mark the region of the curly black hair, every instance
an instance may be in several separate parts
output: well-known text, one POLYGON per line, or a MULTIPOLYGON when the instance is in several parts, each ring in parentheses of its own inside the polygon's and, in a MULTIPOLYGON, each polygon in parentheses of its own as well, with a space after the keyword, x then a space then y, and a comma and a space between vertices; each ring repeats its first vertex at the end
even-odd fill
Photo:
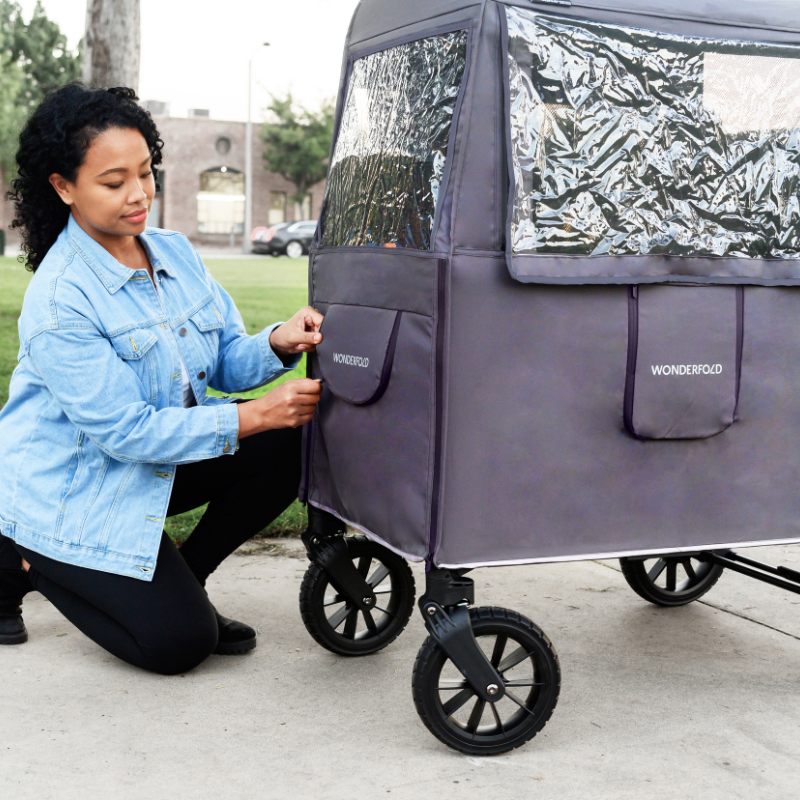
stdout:
POLYGON ((74 81, 50 93, 32 114, 20 135, 17 154, 18 176, 11 184, 12 190, 6 196, 15 202, 15 217, 10 228, 19 228, 22 232, 24 260, 28 269, 34 273, 68 221, 70 209, 60 198, 48 180, 54 172, 74 183, 91 142, 100 134, 110 128, 137 129, 144 136, 152 158, 153 175, 157 178, 157 165, 161 164, 163 143, 149 113, 138 104, 135 92, 129 88, 94 88, 74 81))

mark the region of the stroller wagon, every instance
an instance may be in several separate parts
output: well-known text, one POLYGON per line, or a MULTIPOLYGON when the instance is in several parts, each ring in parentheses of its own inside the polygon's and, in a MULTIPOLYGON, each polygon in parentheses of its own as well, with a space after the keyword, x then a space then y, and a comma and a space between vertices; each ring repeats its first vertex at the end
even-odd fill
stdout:
POLYGON ((530 739, 548 720, 557 701, 561 676, 553 646, 536 624, 511 610, 475 608, 469 570, 484 566, 616 557, 631 588, 661 606, 686 604, 708 591, 725 567, 800 592, 800 574, 745 559, 730 547, 800 542, 800 5, 791 0, 482 0, 361 0, 347 39, 324 208, 310 258, 309 301, 325 314, 324 340, 309 363, 309 376, 324 379, 323 398, 306 434, 302 498, 309 503, 310 521, 304 539, 312 563, 301 588, 302 619, 317 642, 344 656, 375 652, 397 637, 412 612, 415 584, 405 559, 426 562, 426 588, 419 605, 430 634, 415 663, 412 694, 430 731, 448 745, 469 753, 502 753, 530 739), (367 535, 343 537, 346 524, 367 535))

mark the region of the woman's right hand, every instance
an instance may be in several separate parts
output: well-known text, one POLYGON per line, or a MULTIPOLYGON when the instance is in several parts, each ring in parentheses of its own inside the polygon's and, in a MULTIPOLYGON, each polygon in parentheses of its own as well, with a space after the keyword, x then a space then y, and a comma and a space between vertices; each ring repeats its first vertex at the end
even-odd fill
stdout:
POLYGON ((298 427, 310 421, 321 396, 322 386, 321 381, 309 379, 296 379, 287 381, 261 397, 238 405, 239 425, 239 439, 265 430, 298 427))

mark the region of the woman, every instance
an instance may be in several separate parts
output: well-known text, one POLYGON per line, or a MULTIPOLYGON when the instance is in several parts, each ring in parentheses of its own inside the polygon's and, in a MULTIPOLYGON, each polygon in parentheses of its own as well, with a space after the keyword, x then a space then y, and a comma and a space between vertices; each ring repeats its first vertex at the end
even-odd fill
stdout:
POLYGON ((291 380, 249 403, 206 396, 208 386, 227 393, 257 387, 288 371, 321 340, 321 315, 309 307, 253 336, 247 335, 236 307, 182 234, 145 227, 163 144, 153 122, 129 89, 91 89, 73 83, 51 94, 34 113, 21 135, 13 197, 29 268, 35 273, 26 294, 19 323, 19 364, 12 375, 8 402, 0 414, 0 532, 0 643, 20 643, 27 639, 19 605, 26 591, 37 589, 88 637, 128 663, 166 675, 190 670, 212 653, 237 653, 255 647, 255 630, 217 614, 203 588, 208 576, 226 556, 282 512, 296 498, 300 468, 300 426, 311 419, 322 390, 316 380, 291 380), (210 503, 187 543, 178 550, 163 531, 165 517, 210 503))

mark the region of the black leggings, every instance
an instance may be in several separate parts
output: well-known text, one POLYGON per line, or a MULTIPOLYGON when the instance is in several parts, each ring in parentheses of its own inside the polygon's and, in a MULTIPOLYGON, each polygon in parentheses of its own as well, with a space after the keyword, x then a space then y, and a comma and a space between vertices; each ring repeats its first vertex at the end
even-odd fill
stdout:
POLYGON ((31 564, 28 576, 32 588, 41 592, 61 613, 101 647, 130 664, 163 674, 176 674, 197 667, 217 646, 217 626, 213 610, 203 587, 209 574, 233 551, 272 521, 296 498, 300 477, 300 429, 285 429, 260 433, 242 440, 238 451, 233 455, 178 466, 167 516, 185 512, 208 502, 208 508, 185 544, 179 550, 163 533, 152 582, 66 564, 16 545, 17 551, 31 564))

